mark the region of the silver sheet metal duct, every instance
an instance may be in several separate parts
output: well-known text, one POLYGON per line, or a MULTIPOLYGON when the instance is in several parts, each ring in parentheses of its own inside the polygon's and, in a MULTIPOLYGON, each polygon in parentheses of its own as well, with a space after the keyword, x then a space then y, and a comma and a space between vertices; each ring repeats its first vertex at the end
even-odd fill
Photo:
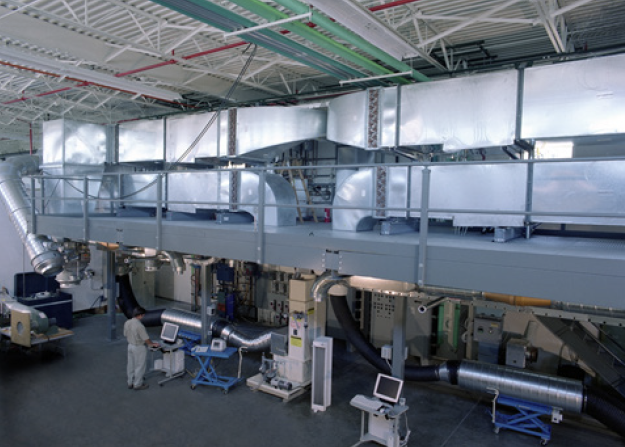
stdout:
MULTIPOLYGON (((523 227, 526 217, 522 214, 508 214, 525 211, 528 175, 528 163, 485 163, 430 166, 429 209, 463 210, 463 212, 431 212, 429 218, 453 220, 454 227, 523 227), (471 214, 471 210, 482 211, 471 214), (507 214, 496 214, 499 210, 507 214)), ((625 226, 625 219, 608 215, 619 213, 625 198, 625 161, 617 160, 602 161, 538 162, 534 164, 532 187, 532 222, 538 223, 545 222, 625 226), (558 216, 539 215, 542 213, 562 213, 558 216), (595 214, 592 216, 580 216, 575 214, 595 214)), ((337 189, 333 205, 338 208, 333 210, 333 230, 366 231, 372 229, 377 220, 392 218, 420 217, 420 211, 406 212, 397 209, 407 208, 416 209, 421 207, 423 166, 401 167, 364 168, 348 177, 337 189)))
POLYGON ((46 237, 29 233, 28 224, 31 213, 31 204, 22 182, 22 175, 29 174, 34 174, 38 172, 38 158, 31 156, 21 156, 10 158, 0 164, 0 196, 10 218, 25 247, 35 272, 47 276, 54 276, 63 270, 63 258, 59 252, 45 247, 48 241, 46 237))
MULTIPOLYGON (((167 198, 171 202, 167 208, 171 211, 193 213, 200 209, 209 209, 231 211, 245 211, 258 218, 259 189, 260 175, 254 172, 244 171, 189 171, 187 172, 173 172, 168 174, 167 189, 167 198), (187 203, 174 203, 177 202, 207 202, 207 204, 187 203)), ((266 225, 281 226, 295 225, 297 216, 295 194, 290 184, 281 176, 274 174, 266 174, 265 179, 264 203, 267 205, 264 212, 266 225), (278 207, 274 205, 288 205, 289 207, 278 207)))
MULTIPOLYGON (((265 351, 269 350, 271 343, 271 330, 266 331, 255 337, 248 337, 231 324, 227 323, 220 319, 212 317, 208 322, 208 331, 212 332, 213 337, 218 337, 223 339, 230 345, 238 348, 245 347, 247 352, 265 351)), ((201 316, 196 314, 174 309, 166 309, 161 315, 162 322, 169 322, 177 325, 186 330, 201 334, 201 316)))
POLYGON ((267 160, 303 141, 326 136, 327 112, 325 108, 298 106, 294 107, 265 107, 235 108, 222 111, 192 150, 187 151, 212 118, 215 112, 178 116, 161 120, 143 120, 119 125, 119 162, 153 161, 182 162, 194 162, 198 159, 226 157, 232 159, 239 157, 250 159, 267 160))
POLYGON ((376 88, 343 96, 330 101, 328 112, 328 139, 335 142, 370 150, 401 146, 419 146, 442 145, 444 151, 507 145, 514 142, 516 119, 517 75, 516 70, 497 73, 408 85, 403 87, 376 88))
POLYGON ((477 392, 491 393, 495 390, 504 395, 563 409, 570 412, 582 413, 584 392, 582 382, 576 380, 536 373, 525 370, 475 362, 465 360, 461 362, 458 371, 458 385, 463 388, 477 392))
POLYGON ((625 54, 528 68, 520 78, 518 71, 512 70, 409 85, 400 87, 375 88, 330 100, 328 112, 328 139, 343 144, 371 150, 394 147, 442 145, 445 152, 511 145, 515 138, 532 139, 590 137, 625 133, 625 54), (522 104, 516 104, 520 96, 522 104))

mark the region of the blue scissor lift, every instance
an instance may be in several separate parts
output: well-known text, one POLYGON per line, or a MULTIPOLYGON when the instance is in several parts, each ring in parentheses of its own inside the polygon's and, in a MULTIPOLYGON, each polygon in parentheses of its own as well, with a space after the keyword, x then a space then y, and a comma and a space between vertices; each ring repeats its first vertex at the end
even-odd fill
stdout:
POLYGON ((541 445, 545 445, 551 440, 551 425, 542 421, 540 416, 549 416, 552 423, 559 423, 562 419, 561 409, 503 395, 496 392, 492 402, 492 410, 491 414, 495 433, 499 433, 500 429, 513 430, 541 438, 541 445), (497 411, 497 405, 503 406, 512 410, 512 414, 507 414, 497 411))

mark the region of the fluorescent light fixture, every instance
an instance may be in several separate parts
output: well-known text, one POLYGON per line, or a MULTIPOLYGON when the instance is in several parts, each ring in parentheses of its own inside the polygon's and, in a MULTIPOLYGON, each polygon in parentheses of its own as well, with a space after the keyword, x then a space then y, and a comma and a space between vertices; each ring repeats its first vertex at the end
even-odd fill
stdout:
POLYGON ((177 93, 154 87, 148 86, 124 79, 90 70, 80 68, 68 65, 54 60, 20 52, 4 47, 0 47, 0 58, 8 62, 13 63, 48 72, 65 77, 70 77, 111 88, 169 101, 176 101, 181 100, 181 96, 177 93))
POLYGON ((311 20, 312 13, 311 12, 303 14, 275 21, 252 27, 251 27, 223 34, 225 38, 238 35, 250 33, 256 31, 279 25, 296 21, 303 19, 311 20))
POLYGON ((351 83, 364 82, 374 80, 397 77, 408 76, 412 75, 413 71, 408 71, 406 72, 396 73, 384 75, 376 76, 361 78, 357 78, 339 81, 340 85, 351 83))
POLYGON ((368 41, 395 58, 399 60, 418 56, 420 52, 402 37, 394 30, 381 21, 367 9, 354 0, 308 0, 308 3, 315 7, 331 18, 368 41))

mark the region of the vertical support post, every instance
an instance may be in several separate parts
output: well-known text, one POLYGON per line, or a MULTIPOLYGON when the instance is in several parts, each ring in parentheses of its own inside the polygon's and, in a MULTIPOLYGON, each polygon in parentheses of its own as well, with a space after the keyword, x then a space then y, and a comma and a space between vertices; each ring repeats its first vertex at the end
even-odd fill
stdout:
MULTIPOLYGON (((525 209, 526 212, 531 212, 533 205, 533 188, 534 166, 535 165, 533 161, 529 161, 527 168, 526 200, 525 209)), ((525 238, 528 239, 531 237, 531 215, 527 214, 525 217, 525 238)), ((530 153, 530 157, 533 159, 534 154, 533 149, 530 153)))
POLYGON ((431 170, 427 166, 422 169, 422 192, 421 201, 419 245, 418 268, 417 281, 420 288, 426 284, 427 245, 429 226, 429 207, 430 185, 431 170))
POLYGON ((162 193, 162 173, 158 173, 157 176, 157 185, 156 183, 157 191, 156 216, 156 242, 155 247, 157 251, 162 249, 162 193))
POLYGON ((257 217, 258 215, 257 230, 257 264, 264 264, 264 256, 265 234, 264 228, 265 224, 265 192, 266 174, 266 170, 262 169, 259 174, 259 200, 257 217))
POLYGON ((405 342, 406 309, 406 296, 394 296, 394 322, 392 336, 392 374, 393 376, 403 380, 404 376, 405 356, 406 343, 405 342))
POLYGON ((87 176, 83 180, 83 201, 82 205, 83 209, 83 240, 88 243, 89 240, 89 218, 88 220, 89 214, 89 180, 87 176))
POLYGON ((30 181, 31 185, 31 219, 30 228, 29 232, 32 234, 37 234, 36 231, 36 217, 35 194, 35 179, 31 177, 30 181))
POLYGON ((201 345, 208 345, 208 318, 207 311, 209 300, 210 302, 212 287, 212 263, 210 264, 205 262, 201 264, 201 337, 201 345))
POLYGON ((105 292, 105 297, 107 301, 107 309, 109 332, 109 340, 113 341, 117 339, 116 308, 116 293, 117 291, 115 275, 115 253, 107 250, 105 254, 104 264, 105 292))

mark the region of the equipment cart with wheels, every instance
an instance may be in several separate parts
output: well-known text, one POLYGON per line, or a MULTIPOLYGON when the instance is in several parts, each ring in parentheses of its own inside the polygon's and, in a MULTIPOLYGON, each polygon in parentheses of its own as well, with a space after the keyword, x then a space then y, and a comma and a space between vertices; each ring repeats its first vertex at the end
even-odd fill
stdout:
POLYGON ((539 437, 541 440, 541 445, 547 445, 551 438, 551 426, 540 419, 541 416, 550 416, 552 422, 557 423, 562 420, 561 410, 558 408, 527 401, 502 395, 496 394, 492 402, 492 421, 494 425, 494 432, 499 433, 500 429, 508 429, 539 437), (515 412, 512 414, 505 414, 497 410, 497 405, 504 406, 509 408, 515 412))
POLYGON ((221 376, 217 374, 212 364, 212 359, 217 358, 225 359, 230 357, 238 350, 233 347, 228 347, 221 351, 211 350, 209 346, 195 346, 191 352, 191 356, 196 358, 200 365, 200 370, 192 381, 191 389, 195 389, 198 384, 203 385, 214 386, 222 388, 224 394, 228 392, 230 388, 239 383, 242 379, 235 377, 231 377, 221 376))

